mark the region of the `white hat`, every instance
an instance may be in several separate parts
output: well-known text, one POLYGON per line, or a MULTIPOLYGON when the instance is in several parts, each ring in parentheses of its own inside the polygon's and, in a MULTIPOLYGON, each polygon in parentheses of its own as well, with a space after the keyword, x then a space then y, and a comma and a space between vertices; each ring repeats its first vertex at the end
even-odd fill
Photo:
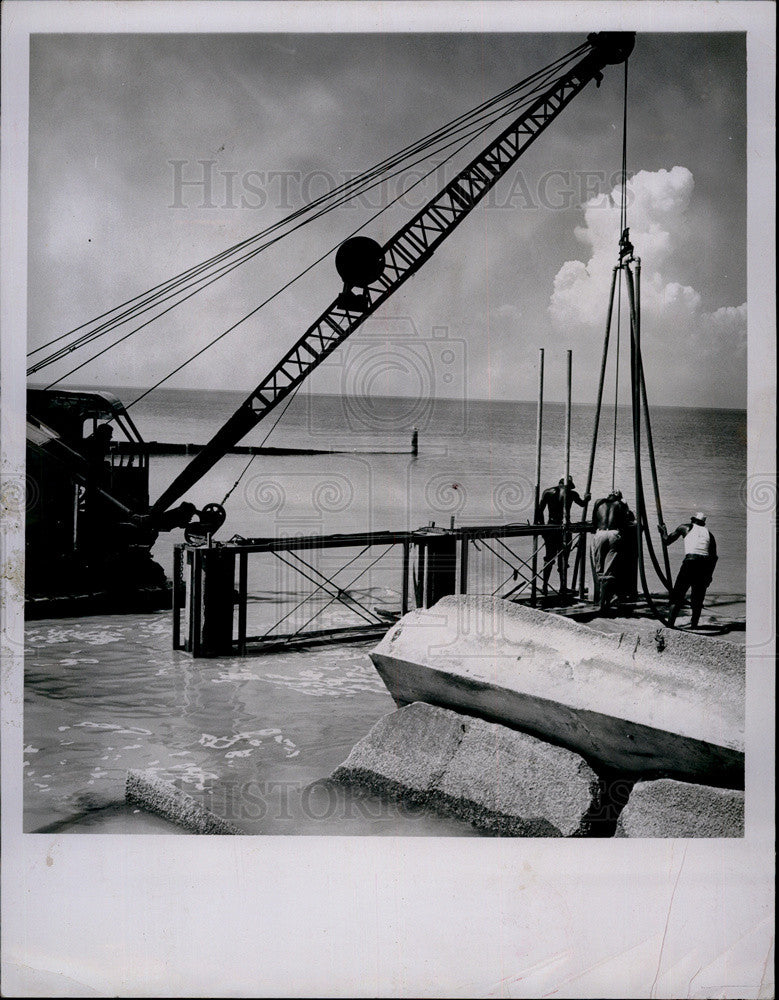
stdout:
POLYGON ((704 526, 706 522, 706 514, 698 510, 692 518, 692 521, 696 522, 704 526))

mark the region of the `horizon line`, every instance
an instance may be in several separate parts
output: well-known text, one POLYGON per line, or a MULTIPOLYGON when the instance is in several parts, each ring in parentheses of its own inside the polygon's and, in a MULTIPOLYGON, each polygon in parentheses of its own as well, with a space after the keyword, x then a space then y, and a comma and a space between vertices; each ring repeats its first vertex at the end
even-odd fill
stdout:
MULTIPOLYGON (((500 398, 476 396, 454 397, 437 395, 432 400, 443 402, 480 402, 500 404, 514 404, 523 403, 537 405, 537 399, 500 398)), ((75 384, 57 387, 77 391, 121 391, 145 392, 148 387, 127 385, 123 386, 106 384, 98 385, 75 384)), ((653 403, 651 408, 658 409, 711 410, 747 412, 747 405, 715 406, 696 406, 662 403, 653 403)), ((193 387, 160 387, 161 391, 188 393, 227 393, 236 395, 249 394, 250 390, 242 389, 212 388, 193 387)), ((372 398, 388 399, 422 399, 418 396, 377 393, 372 398)), ((334 392, 309 392, 309 395, 327 398, 343 398, 343 394, 334 392)), ((565 405, 565 399, 545 399, 543 404, 565 405)), ((47 388, 44 383, 37 384, 29 382, 27 388, 38 390, 47 388)), ((571 406, 596 406, 595 402, 574 402, 571 406)), ((618 403, 618 408, 630 409, 630 402, 618 403)), ((351 398, 371 398, 370 396, 352 394, 351 398)), ((615 404, 611 402, 603 402, 603 407, 609 408, 615 404)))

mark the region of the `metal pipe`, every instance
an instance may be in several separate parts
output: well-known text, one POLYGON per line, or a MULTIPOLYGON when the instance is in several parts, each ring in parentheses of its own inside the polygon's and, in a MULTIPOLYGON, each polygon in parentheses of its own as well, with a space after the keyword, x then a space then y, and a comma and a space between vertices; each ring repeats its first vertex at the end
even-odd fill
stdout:
POLYGON ((459 593, 465 595, 468 590, 468 557, 469 541, 467 536, 463 535, 460 541, 460 574, 459 593))
POLYGON ((238 634, 238 647, 239 655, 245 655, 246 650, 248 584, 248 553, 241 550, 238 554, 239 579, 238 634))
MULTIPOLYGON (((615 290, 619 267, 615 266, 613 270, 609 298, 598 388, 593 433, 586 480, 585 495, 590 493, 591 489, 601 413, 611 327, 612 321, 615 290)), ((580 571, 579 578, 580 582, 579 587, 580 598, 584 598, 586 566, 585 552, 586 544, 586 536, 582 534, 577 553, 577 562, 574 572, 574 586, 577 576, 577 567, 580 571)), ((587 517, 589 501, 585 499, 581 521, 585 522, 587 517)))
POLYGON ((568 349, 566 353, 566 398, 565 421, 565 480, 563 493, 564 503, 564 527, 562 540, 561 595, 565 600, 567 592, 568 560, 568 544, 570 520, 569 482, 570 476, 570 451, 571 417, 572 365, 572 350, 568 349))
MULTIPOLYGON (((543 417, 544 358, 544 348, 539 348, 539 369, 537 411, 535 484, 534 499, 534 524, 538 523, 540 500, 541 455, 542 443, 543 417)), ((538 561, 537 554, 537 536, 533 536, 532 580, 531 593, 531 603, 534 607, 537 602, 537 576, 538 572, 537 565, 538 561)))
POLYGON ((402 570, 402 585, 401 612, 403 616, 409 611, 409 574, 410 552, 410 544, 406 539, 402 544, 403 551, 402 570))
POLYGON ((182 565, 182 547, 178 543, 174 548, 172 603, 172 648, 176 650, 181 648, 180 636, 181 632, 181 597, 183 572, 182 565))
MULTIPOLYGON (((664 521, 660 496, 655 456, 643 365, 642 357, 639 348, 637 362, 640 382, 639 391, 642 400, 648 450, 658 521, 661 525, 664 521)), ((641 267, 640 260, 636 261, 636 308, 637 322, 640 332, 640 281, 641 267)), ((661 542, 666 576, 669 583, 669 590, 672 577, 666 540, 661 535, 661 542)))

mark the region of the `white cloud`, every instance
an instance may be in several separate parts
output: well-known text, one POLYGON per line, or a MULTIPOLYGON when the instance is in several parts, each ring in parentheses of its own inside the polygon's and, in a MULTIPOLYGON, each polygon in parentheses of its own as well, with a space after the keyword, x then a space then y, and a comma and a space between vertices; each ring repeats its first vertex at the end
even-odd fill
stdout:
MULTIPOLYGON (((713 352, 724 351, 742 354, 746 341, 746 304, 706 311, 702 293, 675 280, 696 228, 691 202, 694 188, 693 174, 686 167, 674 166, 671 170, 639 171, 629 181, 628 220, 631 241, 642 263, 641 290, 641 313, 652 323, 653 333, 660 340, 687 340, 699 349, 707 347, 713 352)), ((587 263, 573 259, 564 263, 555 277, 549 310, 555 325, 568 330, 602 328, 605 319, 606 301, 613 267, 617 261, 620 222, 619 189, 615 187, 610 195, 591 199, 584 205, 584 225, 575 229, 575 236, 588 251, 587 263)))

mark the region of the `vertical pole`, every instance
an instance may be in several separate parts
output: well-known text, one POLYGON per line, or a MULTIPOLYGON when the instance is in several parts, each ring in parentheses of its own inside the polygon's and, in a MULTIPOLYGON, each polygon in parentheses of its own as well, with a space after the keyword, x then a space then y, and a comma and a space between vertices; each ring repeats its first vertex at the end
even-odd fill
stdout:
POLYGON ((565 422, 565 482, 563 494, 564 498, 564 525, 562 541, 561 595, 564 600, 567 594, 568 560, 568 545, 570 516, 569 493, 570 459, 571 407, 572 373, 572 350, 568 349, 566 353, 566 399, 565 422))
MULTIPOLYGON (((538 524, 540 499, 541 454, 542 444, 543 416, 544 355, 544 348, 539 348, 539 370, 537 411, 536 444, 535 488, 534 497, 534 524, 538 524)), ((538 557, 537 553, 539 536, 534 534, 533 539, 531 605, 536 607, 537 597, 538 557)))
POLYGON ((180 544, 176 544, 174 548, 173 582, 172 597, 172 647, 175 651, 180 648, 181 618, 182 563, 182 554, 180 544))
POLYGON ((409 611, 409 575, 410 553, 410 542, 407 540, 402 543, 403 553, 402 580, 401 614, 404 615, 409 611))
POLYGON ((467 594, 468 586, 468 565, 469 543, 467 534, 463 533, 461 536, 460 559, 460 573, 459 594, 467 594))
POLYGON ((191 647, 190 651, 195 658, 201 656, 202 641, 202 550, 197 548, 192 551, 192 594, 190 607, 191 635, 191 647))
POLYGON ((238 651, 241 656, 245 655, 246 650, 248 584, 248 554, 242 550, 238 555, 239 567, 238 596, 238 651))

